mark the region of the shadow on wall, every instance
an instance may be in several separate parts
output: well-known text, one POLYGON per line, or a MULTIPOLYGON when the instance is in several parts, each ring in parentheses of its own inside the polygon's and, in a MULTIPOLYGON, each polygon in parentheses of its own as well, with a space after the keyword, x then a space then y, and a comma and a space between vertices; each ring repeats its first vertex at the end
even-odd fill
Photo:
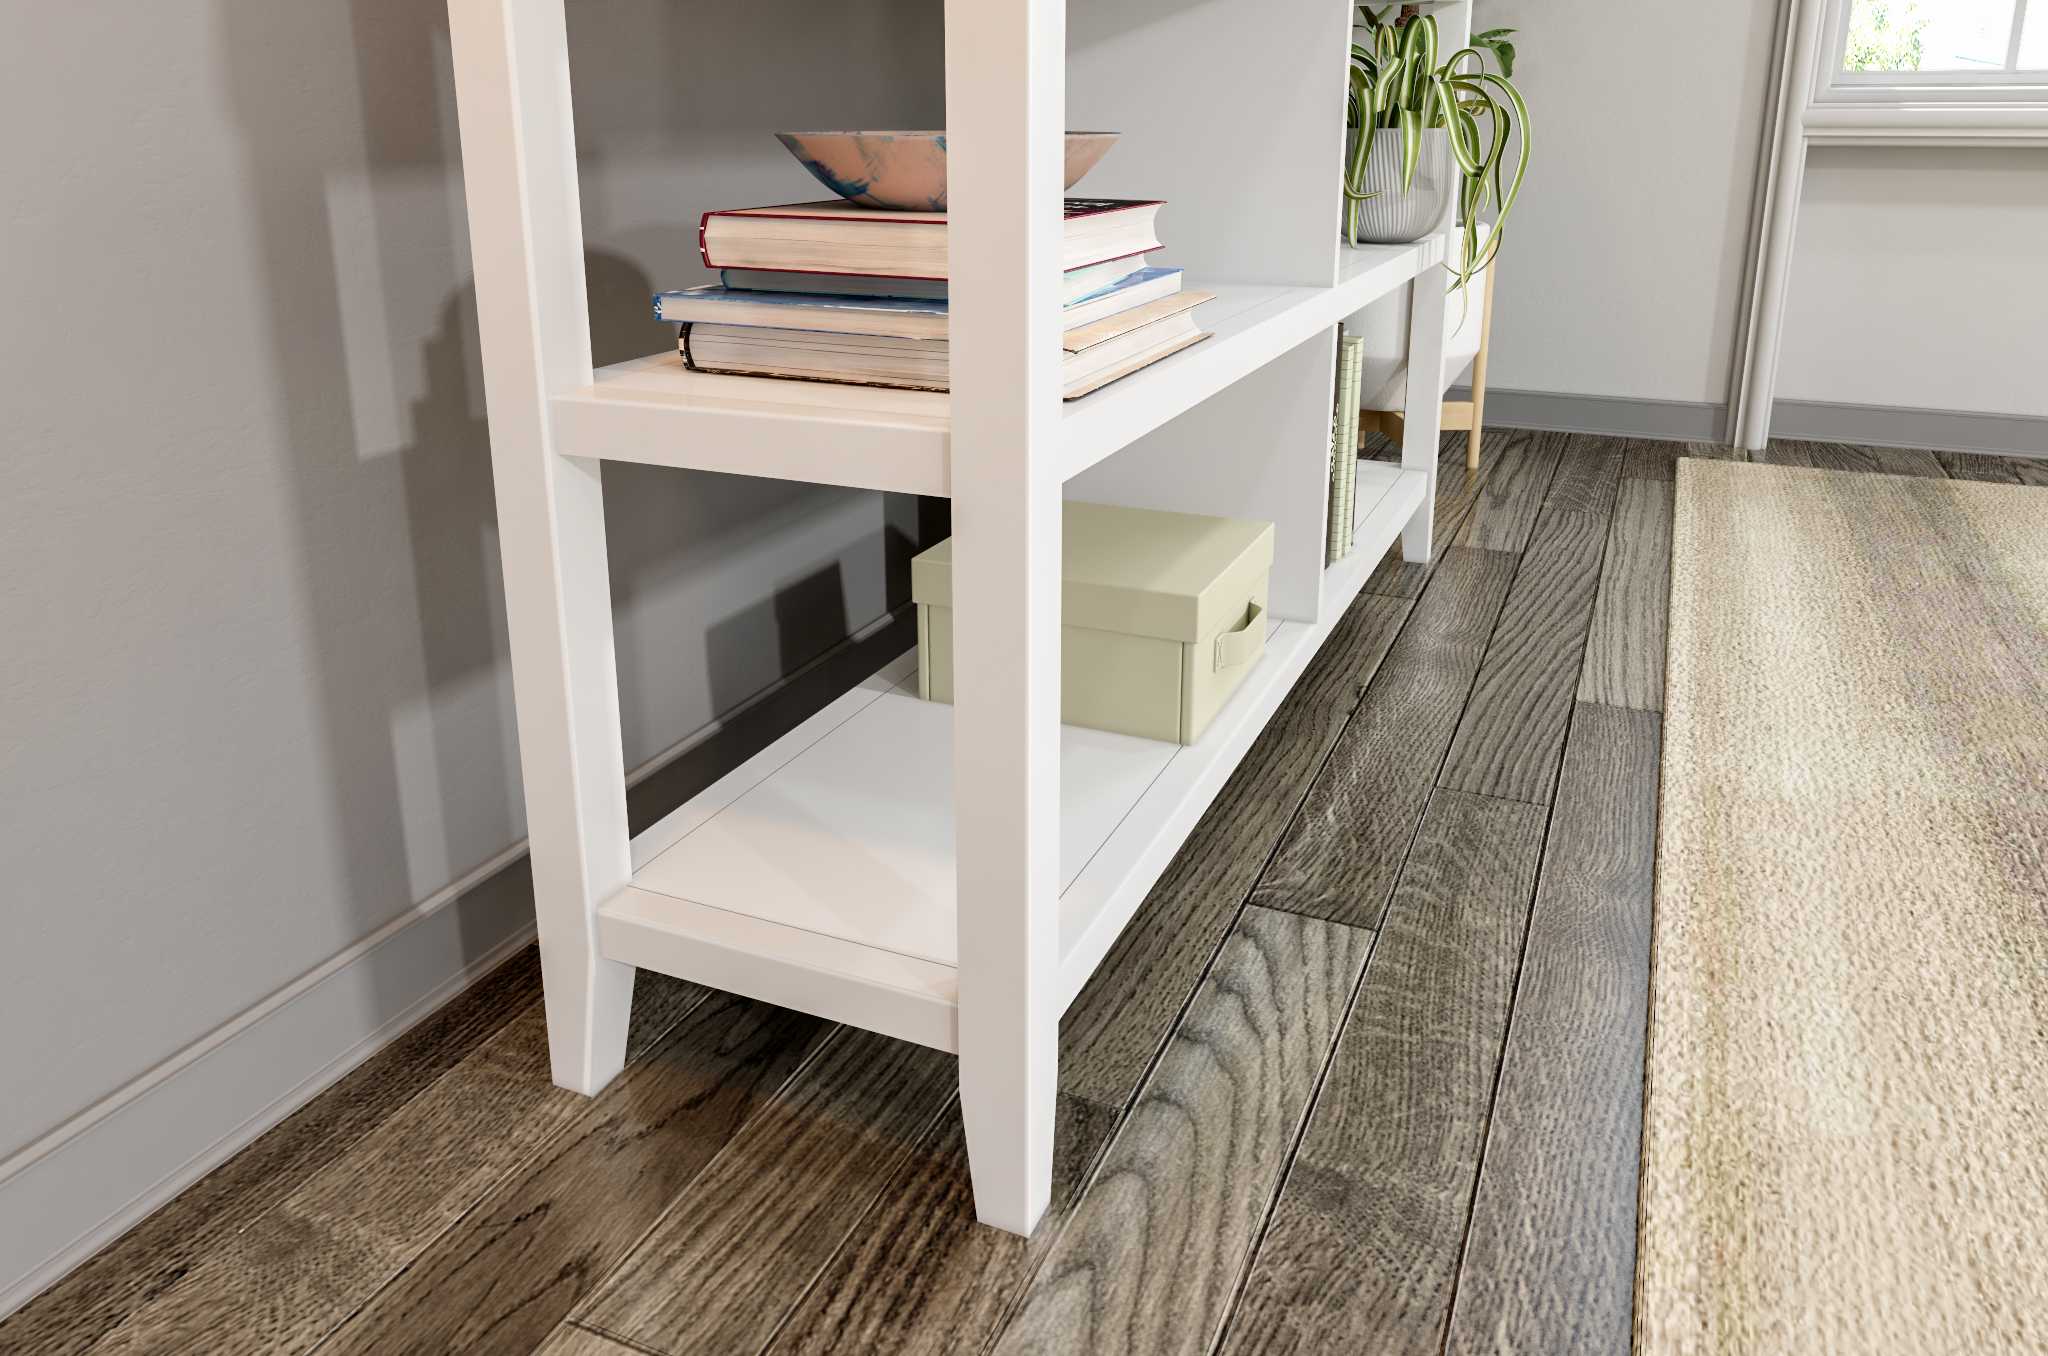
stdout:
MULTIPOLYGON (((875 619, 850 615, 845 602, 852 592, 837 561, 805 575, 777 583, 772 595, 713 624, 703 637, 715 709, 725 713, 759 693, 776 675, 762 679, 763 656, 779 656, 782 674, 820 658, 843 639, 875 619)), ((950 504, 944 500, 892 494, 885 499, 883 531, 863 539, 853 554, 880 558, 884 566, 887 598, 899 606, 910 598, 910 563, 921 542, 938 542, 950 533, 950 504)), ((886 654, 851 675, 853 682, 861 681, 890 656, 886 654)), ((905 614, 904 627, 914 634, 914 620, 905 614)))
MULTIPOLYGON (((308 685, 323 744, 315 754, 339 829, 339 872, 354 935, 362 936, 498 852, 524 831, 488 447, 459 172, 459 148, 444 8, 411 0, 353 0, 331 20, 260 0, 225 0, 214 9, 255 210, 272 369, 267 375, 287 433, 276 466, 296 528, 302 623, 313 639, 308 685), (322 118, 338 96, 320 85, 354 78, 361 119, 322 118)), ((639 595, 684 586, 693 568, 735 540, 776 552, 775 569, 713 589, 698 634, 671 640, 702 658, 675 668, 675 681, 701 687, 685 706, 707 719, 816 656, 875 614, 851 615, 842 563, 872 552, 892 603, 907 597, 907 564, 920 522, 916 504, 873 508, 884 529, 831 541, 792 526, 850 504, 849 495, 750 479, 617 466, 605 473, 616 603, 622 616, 639 595)), ((674 333, 647 315, 653 280, 637 260, 594 248, 587 256, 597 361, 614 361, 672 345, 674 333)), ((525 906, 522 868, 492 881, 471 956, 504 936, 504 909, 525 906)), ((651 132, 676 115, 673 73, 637 82, 649 101, 636 114, 651 132)), ((682 50, 690 23, 672 4, 641 15, 682 50)), ((728 738, 689 775, 661 779, 673 794, 736 752, 728 738)), ((601 124, 628 116, 619 91, 600 85, 601 124)), ((581 151, 586 182, 603 153, 581 151)), ((690 733, 688 724, 660 731, 664 743, 690 733)), ((628 685, 621 698, 630 707, 647 696, 628 685)), ((871 643, 856 662, 879 665, 871 643)))

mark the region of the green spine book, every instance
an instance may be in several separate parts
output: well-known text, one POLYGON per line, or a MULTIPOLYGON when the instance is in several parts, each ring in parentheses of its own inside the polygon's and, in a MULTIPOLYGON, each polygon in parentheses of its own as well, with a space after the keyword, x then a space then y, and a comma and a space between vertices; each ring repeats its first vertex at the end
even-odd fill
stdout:
POLYGON ((1344 489, 1341 540, 1343 554, 1348 555, 1353 548, 1361 390, 1364 340, 1361 336, 1345 335, 1340 341, 1340 362, 1343 378, 1340 387, 1339 435, 1340 443, 1337 458, 1341 466, 1344 489))
POLYGON ((1338 333, 1338 347, 1328 466, 1328 483, 1326 526, 1326 563, 1333 564, 1344 557, 1343 533, 1339 523, 1349 521, 1342 518, 1343 485, 1341 480, 1343 428, 1343 334, 1340 326, 1338 333))

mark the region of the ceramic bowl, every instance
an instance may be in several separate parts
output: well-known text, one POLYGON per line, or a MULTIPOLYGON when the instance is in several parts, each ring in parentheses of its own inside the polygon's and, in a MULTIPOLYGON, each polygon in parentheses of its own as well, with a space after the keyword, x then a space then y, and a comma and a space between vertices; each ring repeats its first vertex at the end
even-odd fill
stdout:
MULTIPOLYGON (((938 211, 946 210, 946 135, 939 131, 821 131, 777 133, 779 140, 822 183, 846 200, 868 207, 899 210, 938 211)), ((1071 189, 1107 152, 1120 134, 1097 132, 1067 132, 1065 143, 1065 187, 1071 189)))

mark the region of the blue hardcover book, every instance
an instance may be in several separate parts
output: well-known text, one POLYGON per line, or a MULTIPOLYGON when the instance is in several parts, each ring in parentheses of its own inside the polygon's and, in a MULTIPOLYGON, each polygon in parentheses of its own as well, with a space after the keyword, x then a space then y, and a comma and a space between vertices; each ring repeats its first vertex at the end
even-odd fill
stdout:
MULTIPOLYGON (((851 295, 743 289, 724 284, 658 293, 654 298, 655 319, 670 324, 714 323, 780 329, 942 340, 947 336, 947 299, 851 295)), ((1142 268, 1070 301, 1062 311, 1063 329, 1073 329, 1180 291, 1182 270, 1171 268, 1142 268)))
MULTIPOLYGON (((779 270, 726 268, 719 271, 724 286, 740 290, 788 292, 808 294, 943 300, 949 295, 946 280, 851 274, 821 274, 779 270)), ((1147 255, 1140 254, 1067 270, 1062 279, 1063 304, 1071 304, 1147 269, 1147 255)))

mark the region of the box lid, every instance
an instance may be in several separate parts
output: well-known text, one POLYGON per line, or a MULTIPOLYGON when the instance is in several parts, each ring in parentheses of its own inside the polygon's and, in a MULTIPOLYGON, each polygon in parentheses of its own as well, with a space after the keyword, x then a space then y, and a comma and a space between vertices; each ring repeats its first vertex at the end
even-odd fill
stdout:
MULTIPOLYGON (((1273 554, 1273 524, 1066 500, 1063 535, 1063 624, 1192 642, 1242 620, 1245 602, 1259 578, 1270 570, 1273 554)), ((952 607, 952 542, 950 538, 913 558, 912 599, 921 604, 952 607)))

